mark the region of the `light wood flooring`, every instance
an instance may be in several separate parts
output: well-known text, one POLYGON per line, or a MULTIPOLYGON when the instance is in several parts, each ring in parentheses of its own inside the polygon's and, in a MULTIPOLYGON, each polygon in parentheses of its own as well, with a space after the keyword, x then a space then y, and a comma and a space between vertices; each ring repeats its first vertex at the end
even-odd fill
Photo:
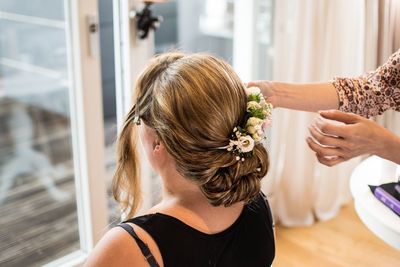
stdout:
POLYGON ((276 247, 276 257, 272 267, 300 267, 304 266, 311 267, 338 267, 336 266, 345 267, 400 267, 400 251, 393 248, 377 237, 371 232, 367 228, 360 220, 355 212, 353 202, 343 208, 338 216, 331 220, 323 222, 319 222, 310 227, 292 228, 286 228, 277 226, 276 233, 277 242, 276 247))

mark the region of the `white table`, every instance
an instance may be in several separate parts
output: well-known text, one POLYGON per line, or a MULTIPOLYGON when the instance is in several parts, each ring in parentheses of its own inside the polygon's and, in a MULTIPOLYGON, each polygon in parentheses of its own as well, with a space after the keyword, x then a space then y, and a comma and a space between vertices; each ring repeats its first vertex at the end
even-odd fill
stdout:
POLYGON ((372 193, 368 185, 378 185, 382 183, 394 182, 397 181, 396 172, 397 165, 391 162, 375 156, 371 156, 358 165, 353 172, 350 181, 350 189, 355 201, 355 208, 358 215, 364 224, 375 234, 390 245, 400 250, 400 217, 398 216, 376 198, 372 193))

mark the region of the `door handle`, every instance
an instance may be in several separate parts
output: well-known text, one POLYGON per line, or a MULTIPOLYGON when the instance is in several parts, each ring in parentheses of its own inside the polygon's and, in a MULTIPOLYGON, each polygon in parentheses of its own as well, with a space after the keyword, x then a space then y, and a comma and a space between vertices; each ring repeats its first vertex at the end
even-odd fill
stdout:
POLYGON ((92 57, 98 57, 99 55, 99 21, 97 16, 96 16, 91 15, 87 16, 87 22, 89 31, 89 55, 92 57))

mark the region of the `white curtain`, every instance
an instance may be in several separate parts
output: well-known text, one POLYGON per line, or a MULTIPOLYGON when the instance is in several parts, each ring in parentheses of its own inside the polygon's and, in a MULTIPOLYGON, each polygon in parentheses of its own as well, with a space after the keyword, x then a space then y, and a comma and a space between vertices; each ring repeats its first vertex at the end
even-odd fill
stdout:
MULTIPOLYGON (((275 2, 275 48, 274 55, 275 61, 273 79, 288 82, 330 81, 335 76, 354 76, 362 74, 365 70, 364 62, 365 36, 365 2, 356 0, 280 0, 275 2)), ((326 220, 335 216, 343 203, 348 202, 351 198, 348 185, 351 172, 360 159, 355 159, 332 168, 326 167, 318 163, 314 155, 306 144, 305 139, 308 135, 308 126, 317 114, 277 109, 273 115, 272 135, 270 147, 271 168, 268 176, 264 183, 264 189, 269 195, 275 219, 285 226, 293 226, 310 225, 316 220, 326 220)))

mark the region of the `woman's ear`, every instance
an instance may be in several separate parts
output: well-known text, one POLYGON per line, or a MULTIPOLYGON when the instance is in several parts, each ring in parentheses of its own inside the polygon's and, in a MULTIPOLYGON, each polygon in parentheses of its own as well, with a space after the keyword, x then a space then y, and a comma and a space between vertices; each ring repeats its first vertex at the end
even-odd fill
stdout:
POLYGON ((164 145, 159 138, 156 138, 153 143, 153 153, 159 154, 164 152, 165 151, 165 147, 164 145))
POLYGON ((158 139, 158 140, 153 143, 154 144, 152 152, 152 154, 149 158, 151 159, 152 165, 152 166, 156 172, 160 174, 167 169, 175 165, 171 164, 173 160, 171 156, 168 152, 165 145, 162 141, 158 139))

